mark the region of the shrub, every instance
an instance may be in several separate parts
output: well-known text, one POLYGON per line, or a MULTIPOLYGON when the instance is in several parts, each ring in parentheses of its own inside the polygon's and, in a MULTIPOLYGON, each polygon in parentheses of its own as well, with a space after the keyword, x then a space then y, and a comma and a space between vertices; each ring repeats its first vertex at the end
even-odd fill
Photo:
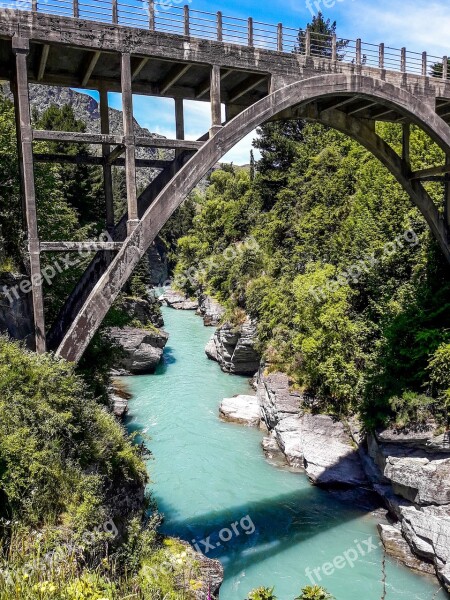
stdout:
POLYGON ((312 586, 307 586, 303 588, 301 594, 294 600, 334 600, 334 597, 323 588, 317 585, 312 586))
POLYGON ((261 587, 251 591, 248 596, 248 600, 276 600, 276 597, 274 593, 274 588, 261 587))

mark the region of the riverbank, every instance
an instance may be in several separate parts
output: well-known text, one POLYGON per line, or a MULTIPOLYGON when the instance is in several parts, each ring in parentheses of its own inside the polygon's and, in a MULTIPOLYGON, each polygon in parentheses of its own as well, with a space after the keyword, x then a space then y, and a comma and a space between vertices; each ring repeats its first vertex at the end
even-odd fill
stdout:
MULTIPOLYGON (((377 524, 381 518, 369 508, 358 508, 352 499, 346 503, 343 494, 329 493, 309 484, 304 474, 276 468, 266 460, 260 446, 265 434, 257 429, 223 422, 218 417, 218 406, 224 397, 254 394, 246 377, 227 375, 205 356, 204 348, 212 332, 192 313, 163 308, 164 317, 170 337, 161 364, 153 375, 127 378, 133 397, 126 423, 129 431, 143 431, 152 438, 148 445, 155 458, 148 463, 155 499, 165 516, 163 533, 181 537, 205 551, 204 539, 220 543, 219 534, 248 515, 255 528, 249 535, 239 526, 239 534, 206 552, 207 556, 219 558, 224 566, 225 576, 220 595, 221 600, 243 600, 250 589, 262 585, 275 586, 278 598, 289 599, 298 595, 301 585, 309 584, 308 569, 318 568, 347 552, 359 554, 352 568, 348 565, 322 577, 320 582, 339 600, 379 600, 383 592, 383 550, 378 544, 377 524), (376 547, 363 557, 358 551, 354 541, 370 540, 376 541, 376 547)), ((429 600, 439 587, 430 579, 416 575, 387 557, 385 564, 388 597, 392 600, 414 599, 429 600)), ((440 600, 446 597, 441 590, 435 597, 440 600)))

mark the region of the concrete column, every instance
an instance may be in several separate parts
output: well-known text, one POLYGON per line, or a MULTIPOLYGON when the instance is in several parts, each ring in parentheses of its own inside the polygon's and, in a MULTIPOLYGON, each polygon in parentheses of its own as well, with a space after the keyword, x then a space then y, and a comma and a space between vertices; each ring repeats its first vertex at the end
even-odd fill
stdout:
MULTIPOLYGON (((105 161, 111 150, 111 149, 109 144, 102 144, 102 155, 104 160, 103 169, 103 183, 106 207, 106 228, 109 233, 113 233, 115 223, 114 214, 113 188, 112 179, 112 166, 105 161)), ((108 95, 106 89, 100 89, 100 112, 101 134, 110 134, 109 119, 108 95)))
POLYGON ((32 292, 35 335, 35 348, 38 353, 44 353, 46 349, 46 343, 43 294, 40 258, 40 250, 38 232, 32 142, 33 136, 30 112, 27 67, 27 56, 29 52, 29 40, 15 37, 12 40, 12 48, 15 55, 15 65, 16 69, 14 87, 16 118, 16 124, 18 136, 18 146, 22 188, 26 220, 32 292))
POLYGON ((405 123, 402 127, 402 158, 407 167, 409 173, 411 169, 410 156, 410 123, 405 123))
POLYGON ((217 65, 213 65, 211 72, 210 100, 211 102, 211 117, 212 125, 210 131, 210 138, 222 127, 221 118, 221 88, 220 67, 217 65))
MULTIPOLYGON (((183 98, 175 98, 175 111, 176 133, 176 139, 181 140, 185 140, 184 110, 183 98)), ((182 149, 175 149, 175 156, 182 154, 184 150, 182 149)))
POLYGON ((122 102, 123 118, 124 142, 126 150, 125 155, 126 184, 127 192, 128 214, 127 230, 129 236, 138 224, 137 196, 136 185, 136 164, 134 135, 133 124, 133 108, 132 95, 131 72, 131 60, 130 53, 122 53, 121 58, 121 80, 122 102))

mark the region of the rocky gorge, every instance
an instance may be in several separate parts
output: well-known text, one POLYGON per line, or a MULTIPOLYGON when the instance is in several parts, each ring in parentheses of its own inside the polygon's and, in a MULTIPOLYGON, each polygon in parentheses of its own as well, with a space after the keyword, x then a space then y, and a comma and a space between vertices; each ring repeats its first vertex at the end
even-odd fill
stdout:
MULTIPOLYGON (((357 419, 341 420, 331 415, 313 413, 314 400, 293 387, 287 375, 280 372, 266 372, 255 349, 257 325, 248 319, 238 327, 226 322, 218 327, 204 349, 209 359, 217 361, 223 371, 234 374, 254 375, 255 396, 243 395, 222 399, 218 414, 222 420, 265 430, 267 434, 261 444, 267 459, 277 466, 305 472, 312 484, 331 490, 352 490, 363 495, 374 493, 387 509, 387 522, 381 522, 378 528, 382 544, 387 553, 415 571, 436 575, 446 589, 450 591, 450 439, 448 432, 440 432, 434 427, 418 432, 409 432, 387 429, 368 434, 362 431, 357 419)), ((195 306, 186 304, 187 300, 179 295, 171 297, 167 305, 180 309, 197 309, 209 325, 207 310, 203 313, 195 306)))

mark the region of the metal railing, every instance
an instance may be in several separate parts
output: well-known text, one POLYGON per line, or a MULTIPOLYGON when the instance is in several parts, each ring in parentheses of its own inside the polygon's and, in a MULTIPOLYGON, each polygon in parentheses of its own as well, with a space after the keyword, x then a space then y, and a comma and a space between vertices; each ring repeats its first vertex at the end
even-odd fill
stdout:
POLYGON ((447 56, 441 57, 388 47, 383 44, 376 45, 356 40, 345 39, 294 28, 260 22, 251 18, 247 19, 226 16, 219 12, 215 14, 198 10, 191 10, 189 6, 180 6, 176 0, 165 0, 158 2, 151 0, 18 0, 13 3, 4 0, 0 0, 0 19, 2 10, 27 10, 52 15, 64 16, 176 34, 275 51, 300 54, 308 56, 322 57, 353 64, 450 80, 450 63, 447 56))

